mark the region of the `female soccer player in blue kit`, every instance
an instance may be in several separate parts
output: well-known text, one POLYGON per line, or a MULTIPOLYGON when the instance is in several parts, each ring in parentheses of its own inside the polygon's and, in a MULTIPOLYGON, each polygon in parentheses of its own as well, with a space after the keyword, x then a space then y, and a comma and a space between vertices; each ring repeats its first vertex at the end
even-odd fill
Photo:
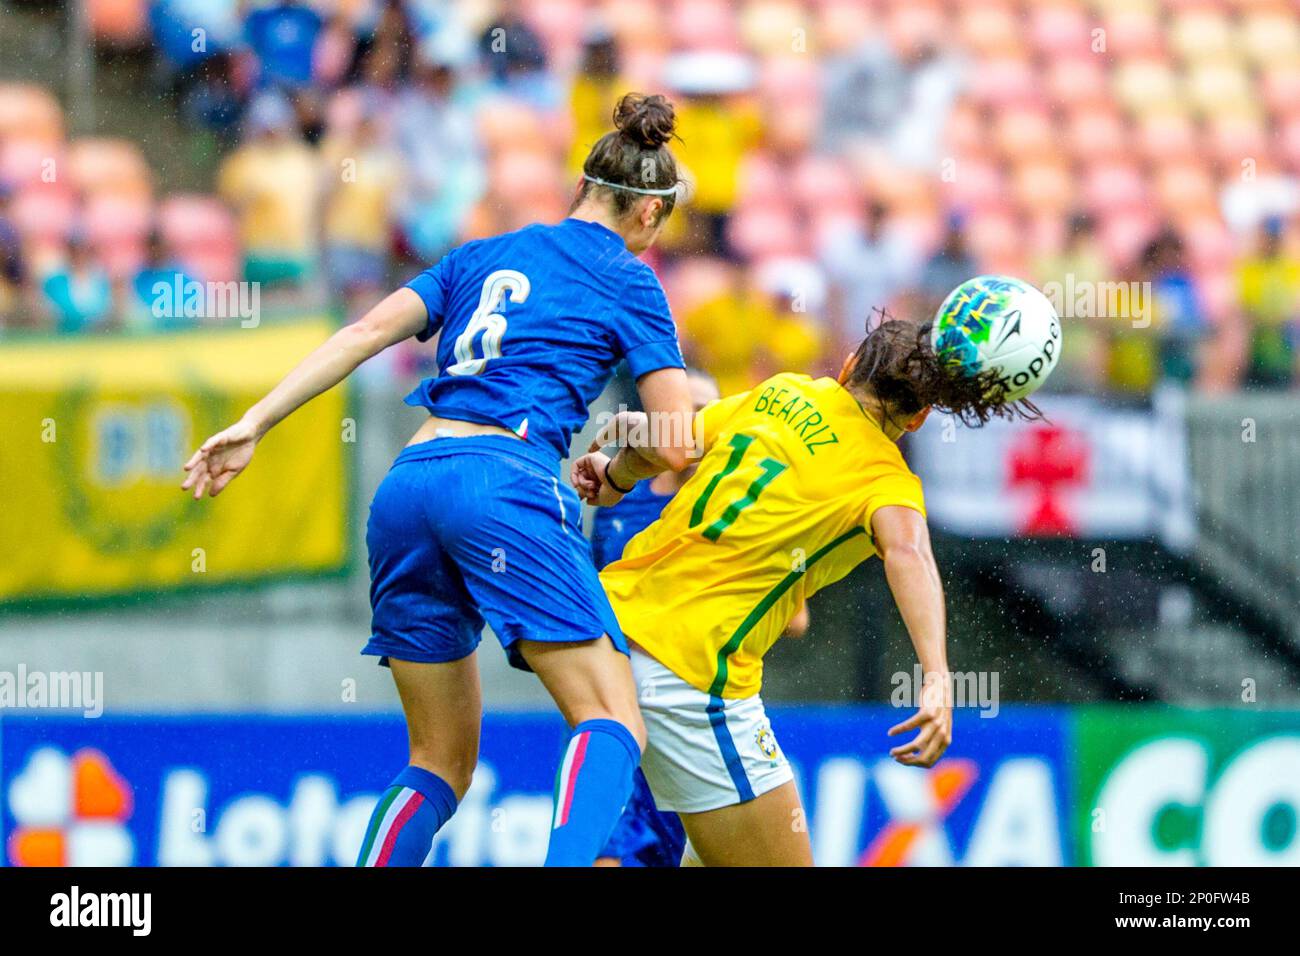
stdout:
MULTIPOLYGON (((572 437, 620 360, 627 359, 646 411, 689 424, 692 406, 674 325, 654 271, 635 257, 653 244, 674 204, 678 181, 675 160, 666 146, 675 126, 672 105, 661 96, 627 95, 614 110, 616 128, 589 151, 570 217, 558 225, 538 225, 461 246, 316 349, 236 424, 208 439, 186 465, 185 489, 215 496, 249 464, 257 443, 271 427, 383 349, 413 335, 423 342, 438 333, 438 376, 424 381, 405 401, 430 413, 381 484, 371 505, 367 536, 371 574, 372 635, 364 650, 391 668, 409 728, 410 761, 380 798, 367 830, 358 865, 421 865, 429 856, 433 838, 464 796, 477 760, 481 701, 475 650, 486 620, 516 666, 536 672, 572 729, 558 777, 547 865, 592 865, 628 798, 645 737, 624 638, 602 590, 580 524, 581 502, 557 472, 572 437)), ((643 454, 675 472, 686 466, 690 427, 662 430, 679 444, 650 442, 643 454)), ((636 456, 622 456, 611 468, 610 480, 628 487, 645 474, 636 456)))

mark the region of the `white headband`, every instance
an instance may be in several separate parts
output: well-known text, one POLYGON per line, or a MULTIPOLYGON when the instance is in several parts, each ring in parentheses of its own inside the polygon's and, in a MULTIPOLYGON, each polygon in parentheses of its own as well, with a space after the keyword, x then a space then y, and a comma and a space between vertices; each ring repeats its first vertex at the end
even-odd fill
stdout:
POLYGON ((613 189, 620 189, 643 195, 665 196, 677 194, 677 184, 667 188, 657 189, 641 188, 610 182, 584 173, 583 177, 586 181, 613 189))

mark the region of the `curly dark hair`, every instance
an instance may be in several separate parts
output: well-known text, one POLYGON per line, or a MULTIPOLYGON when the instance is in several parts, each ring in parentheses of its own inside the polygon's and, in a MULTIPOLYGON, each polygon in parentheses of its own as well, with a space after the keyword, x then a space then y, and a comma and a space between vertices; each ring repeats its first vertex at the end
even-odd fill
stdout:
POLYGON ((879 325, 867 335, 856 351, 856 362, 846 385, 864 389, 881 401, 887 421, 899 427, 928 405, 957 416, 967 426, 979 427, 994 418, 1036 420, 1043 419, 1042 411, 1026 399, 1008 403, 1004 397, 1005 387, 992 370, 970 375, 957 366, 944 362, 931 345, 932 321, 921 322, 885 315, 879 325))

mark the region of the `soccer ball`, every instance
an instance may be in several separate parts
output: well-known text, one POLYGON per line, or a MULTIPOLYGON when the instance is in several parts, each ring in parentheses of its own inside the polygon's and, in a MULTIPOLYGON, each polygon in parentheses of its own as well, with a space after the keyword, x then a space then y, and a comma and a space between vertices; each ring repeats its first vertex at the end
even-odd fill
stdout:
POLYGON ((1056 310, 1046 296, 1027 283, 1013 277, 998 275, 986 275, 973 278, 956 287, 946 298, 935 314, 930 340, 941 361, 969 376, 989 370, 995 371, 1007 402, 1023 399, 1041 386, 1058 362, 1062 344, 1061 326, 1056 310))

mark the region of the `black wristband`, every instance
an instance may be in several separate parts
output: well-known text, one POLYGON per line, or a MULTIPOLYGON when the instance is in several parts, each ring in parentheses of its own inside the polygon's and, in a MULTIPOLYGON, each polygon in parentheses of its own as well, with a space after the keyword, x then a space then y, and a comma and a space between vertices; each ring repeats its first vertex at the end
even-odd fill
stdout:
POLYGON ((612 459, 606 463, 603 476, 605 483, 618 493, 626 495, 631 492, 632 488, 623 489, 615 483, 610 476, 610 466, 612 463, 612 459))

